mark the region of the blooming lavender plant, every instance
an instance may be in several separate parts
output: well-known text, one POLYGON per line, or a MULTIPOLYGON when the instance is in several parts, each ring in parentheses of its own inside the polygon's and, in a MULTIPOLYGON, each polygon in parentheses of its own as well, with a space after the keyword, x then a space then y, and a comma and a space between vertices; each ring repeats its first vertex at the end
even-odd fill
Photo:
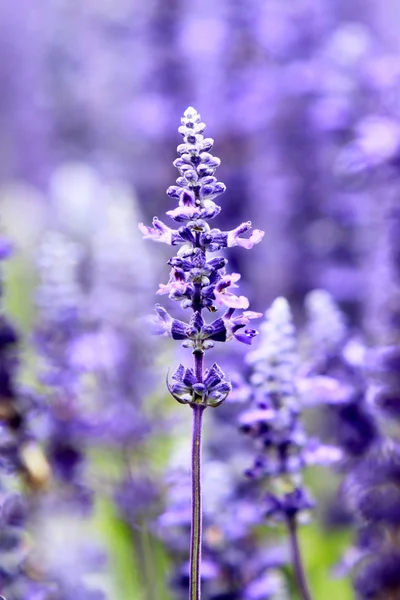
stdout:
MULTIPOLYGON (((0 591, 17 600, 31 600, 37 597, 47 600, 49 587, 43 576, 43 571, 35 565, 34 555, 37 548, 36 541, 28 543, 28 531, 32 529, 32 522, 35 515, 36 498, 44 489, 48 483, 50 472, 48 461, 38 442, 32 427, 36 407, 32 396, 21 385, 19 378, 19 355, 21 347, 20 337, 15 327, 7 318, 1 305, 0 324, 0 467, 1 474, 0 487, 0 551, 1 555, 0 578, 0 591), (12 482, 7 481, 7 475, 12 476, 12 482), (16 493, 19 485, 22 493, 16 493)), ((0 242, 0 256, 2 260, 8 256, 9 250, 4 243, 0 242)), ((3 295, 3 282, 1 281, 1 295, 3 295)))
POLYGON ((151 387, 158 378, 155 363, 157 355, 153 339, 143 340, 142 323, 139 311, 148 305, 149 290, 154 286, 154 272, 145 266, 148 251, 139 231, 132 232, 137 223, 135 198, 116 186, 112 193, 107 193, 102 201, 96 198, 101 218, 91 241, 92 278, 88 306, 92 326, 82 343, 82 354, 92 365, 97 383, 96 398, 99 411, 96 427, 97 442, 101 444, 107 457, 120 466, 121 473, 106 474, 108 487, 112 490, 112 500, 118 509, 119 517, 124 521, 133 553, 136 557, 142 586, 147 591, 149 599, 157 596, 156 583, 152 574, 153 561, 151 556, 153 539, 149 530, 149 523, 160 496, 159 480, 155 473, 153 456, 151 450, 155 446, 156 436, 164 433, 166 424, 157 407, 152 414, 151 387), (140 263, 135 259, 139 254, 141 258, 140 263))
POLYGON ((70 238, 57 230, 45 235, 39 254, 39 287, 37 295, 38 317, 35 333, 36 350, 41 360, 40 379, 45 388, 40 405, 40 417, 37 428, 45 448, 51 470, 47 493, 37 501, 35 518, 37 530, 41 532, 40 554, 47 577, 54 583, 54 597, 60 600, 72 598, 78 593, 83 598, 99 600, 105 597, 102 592, 91 588, 85 581, 88 573, 103 565, 102 552, 85 541, 84 529, 87 524, 84 518, 91 514, 95 492, 88 470, 87 449, 92 439, 94 428, 93 417, 88 406, 89 393, 84 375, 90 373, 89 368, 77 359, 81 342, 85 335, 87 324, 84 319, 84 294, 78 278, 78 271, 82 257, 82 248, 70 238), (67 534, 71 535, 68 551, 57 552, 57 544, 65 543, 67 534), (50 532, 47 538, 42 532, 50 532), (64 541, 58 540, 59 535, 64 541))
POLYGON ((221 161, 209 152, 214 144, 213 139, 203 137, 205 126, 196 110, 190 106, 185 112, 179 130, 185 142, 177 147, 179 157, 174 162, 180 173, 176 186, 169 187, 167 193, 170 198, 178 200, 178 207, 167 212, 168 216, 182 225, 176 230, 168 227, 155 216, 152 228, 139 224, 144 237, 180 247, 176 256, 168 261, 171 267, 169 282, 165 285, 161 284, 158 293, 167 294, 172 300, 180 301, 183 308, 192 308, 193 314, 189 323, 175 319, 160 305, 156 305, 158 333, 165 333, 175 340, 181 340, 184 346, 192 349, 194 360, 193 368, 180 364, 172 377, 172 382, 167 382, 169 391, 178 402, 189 405, 193 411, 192 462, 192 512, 190 572, 190 600, 199 600, 201 592, 200 587, 201 539, 202 533, 201 453, 202 417, 206 406, 216 407, 225 400, 231 389, 231 383, 217 363, 204 370, 204 351, 213 347, 215 341, 225 342, 235 338, 249 345, 257 332, 253 329, 246 327, 251 319, 259 317, 258 313, 246 311, 250 302, 243 296, 236 296, 232 291, 240 277, 237 273, 230 274, 226 272, 227 261, 224 257, 208 258, 208 254, 228 247, 239 246, 249 249, 263 238, 263 232, 255 229, 247 239, 241 235, 251 230, 251 222, 246 222, 229 232, 210 227, 208 221, 217 216, 221 209, 213 200, 225 191, 225 186, 213 176, 221 161), (202 314, 204 309, 214 312, 221 306, 227 309, 222 316, 207 324, 202 314), (244 313, 234 316, 236 309, 245 309, 244 313))
POLYGON ((294 571, 299 591, 303 600, 309 600, 311 597, 303 567, 298 540, 297 526, 314 506, 314 502, 304 484, 302 471, 309 464, 328 464, 337 460, 341 453, 335 448, 321 445, 316 439, 311 439, 307 436, 300 417, 302 408, 297 387, 298 356, 297 358, 295 331, 289 306, 285 298, 277 298, 266 314, 266 320, 262 326, 262 333, 259 347, 248 354, 248 360, 253 369, 251 380, 253 388, 253 407, 240 416, 240 428, 256 440, 258 453, 253 465, 247 472, 248 477, 259 479, 264 482, 266 489, 263 508, 265 518, 270 522, 283 521, 288 529, 294 571))
POLYGON ((84 331, 82 312, 83 295, 77 280, 77 271, 82 249, 70 239, 59 232, 48 232, 41 245, 38 262, 39 272, 39 287, 37 295, 38 317, 35 333, 35 341, 40 361, 40 379, 50 392, 49 396, 42 404, 44 420, 46 424, 44 437, 53 472, 60 484, 74 489, 78 497, 85 486, 82 487, 82 470, 85 459, 85 443, 88 431, 88 423, 82 413, 82 368, 74 364, 74 348, 84 331))
POLYGON ((312 395, 313 379, 317 396, 328 405, 330 412, 327 423, 337 442, 343 449, 346 460, 342 465, 345 475, 343 490, 348 509, 353 518, 357 533, 356 544, 346 553, 341 565, 341 572, 354 571, 354 585, 358 598, 365 600, 384 600, 398 597, 400 586, 398 571, 399 546, 398 542, 399 466, 400 449, 397 440, 390 437, 385 416, 396 417, 391 398, 396 406, 396 394, 391 387, 396 380, 398 355, 394 347, 386 347, 373 352, 369 361, 377 379, 374 385, 367 387, 368 381, 365 366, 365 348, 351 339, 342 315, 330 295, 321 290, 314 290, 305 298, 310 320, 309 328, 314 344, 314 361, 308 393, 312 395))

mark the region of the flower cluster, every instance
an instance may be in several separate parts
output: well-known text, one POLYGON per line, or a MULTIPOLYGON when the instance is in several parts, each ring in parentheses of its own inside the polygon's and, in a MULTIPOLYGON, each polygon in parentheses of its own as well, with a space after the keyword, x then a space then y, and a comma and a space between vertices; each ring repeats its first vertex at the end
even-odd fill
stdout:
POLYGON ((85 447, 88 431, 88 424, 81 412, 82 378, 83 371, 75 362, 75 349, 84 331, 82 310, 83 304, 83 295, 77 280, 77 272, 82 248, 60 232, 48 232, 42 243, 38 257, 39 285, 37 295, 38 317, 34 339, 41 362, 40 381, 46 386, 48 394, 42 401, 42 413, 45 424, 43 440, 54 474, 58 481, 76 492, 80 497, 82 489, 82 476, 85 460, 85 447))
MULTIPOLYGON (((91 283, 87 305, 91 325, 82 345, 82 360, 92 365, 96 386, 97 411, 95 422, 96 441, 119 466, 119 473, 103 473, 110 495, 110 500, 114 502, 129 534, 133 552, 141 565, 146 561, 144 539, 149 535, 147 531, 148 522, 159 498, 159 482, 153 472, 151 450, 156 434, 164 434, 165 422, 158 409, 151 412, 151 402, 148 395, 155 377, 155 360, 157 356, 154 340, 143 340, 140 306, 145 312, 152 281, 152 270, 146 267, 146 260, 150 257, 143 248, 145 244, 136 228, 134 197, 119 193, 118 186, 111 195, 107 193, 99 207, 101 218, 90 244, 91 283), (135 257, 140 254, 140 263, 135 257)), ((152 585, 149 569, 143 568, 143 587, 151 593, 152 585)))
POLYGON ((80 362, 80 347, 86 333, 86 323, 84 317, 84 295, 78 275, 84 249, 70 237, 59 231, 51 231, 44 237, 38 256, 39 284, 37 294, 37 320, 34 338, 37 354, 40 360, 40 371, 41 395, 38 401, 38 417, 36 426, 49 463, 50 473, 46 495, 36 501, 36 518, 43 533, 38 552, 43 562, 44 576, 53 583, 55 598, 73 597, 78 591, 82 598, 104 599, 104 593, 87 585, 85 580, 89 572, 96 570, 103 562, 101 550, 85 540, 85 528, 93 506, 94 498, 93 481, 90 481, 87 457, 87 448, 93 441, 93 421, 85 401, 89 396, 85 379, 90 370, 80 362), (60 538, 68 539, 69 551, 60 552, 56 546, 62 543, 60 538))
POLYGON ((353 569, 355 589, 359 598, 373 600, 397 597, 400 590, 398 537, 400 488, 399 484, 400 464, 400 449, 397 440, 390 438, 385 417, 393 421, 397 418, 398 375, 399 353, 394 345, 367 352, 361 341, 350 335, 339 309, 328 293, 321 290, 316 290, 307 295, 308 328, 312 344, 311 361, 305 381, 304 391, 318 403, 324 404, 329 411, 325 416, 325 434, 333 435, 336 443, 343 449, 345 460, 342 464, 345 476, 341 499, 358 529, 357 544, 346 553, 342 565, 345 572, 353 569))
MULTIPOLYGON (((229 274, 226 270, 227 260, 223 257, 208 258, 207 254, 232 246, 239 246, 250 249, 263 238, 263 232, 255 229, 248 238, 241 236, 251 229, 251 222, 246 222, 231 231, 222 231, 209 225, 208 221, 217 216, 222 209, 213 201, 225 191, 225 186, 216 180, 215 171, 221 161, 209 153, 214 143, 212 139, 203 137, 205 126, 196 110, 189 107, 185 112, 179 129, 184 141, 177 149, 180 156, 174 162, 180 173, 176 185, 167 189, 168 196, 178 201, 178 207, 167 212, 168 216, 182 225, 176 230, 170 228, 157 218, 153 218, 153 227, 139 225, 144 237, 179 247, 177 255, 168 261, 171 268, 168 284, 160 284, 158 294, 168 294, 171 299, 180 302, 183 308, 192 308, 193 315, 189 323, 175 319, 160 305, 156 305, 157 322, 155 326, 157 333, 166 334, 176 340, 180 340, 197 355, 214 346, 214 342, 224 342, 234 338, 249 345, 256 334, 255 330, 247 327, 249 320, 260 317, 258 313, 246 310, 249 305, 248 299, 233 293, 240 275, 236 273, 229 274), (220 307, 226 308, 224 315, 207 325, 201 313, 203 309, 214 312, 220 307), (233 316, 236 309, 245 309, 242 314, 233 316)), ((200 381, 199 374, 180 365, 172 377, 173 383, 167 384, 173 396, 182 403, 199 403, 205 406, 216 406, 221 403, 229 392, 230 385, 220 368, 216 364, 207 371, 204 381, 200 381)))
POLYGON ((312 508, 314 503, 304 486, 302 478, 302 470, 309 464, 328 464, 337 460, 341 454, 335 447, 323 446, 316 440, 308 438, 300 418, 301 412, 301 405, 297 388, 296 374, 298 362, 295 333, 289 306, 285 298, 277 298, 266 314, 266 321, 262 324, 261 337, 259 347, 248 355, 248 361, 252 367, 253 407, 240 416, 240 429, 256 440, 259 451, 252 468, 247 470, 247 476, 265 479, 268 489, 264 506, 266 519, 293 520, 299 514, 312 508))

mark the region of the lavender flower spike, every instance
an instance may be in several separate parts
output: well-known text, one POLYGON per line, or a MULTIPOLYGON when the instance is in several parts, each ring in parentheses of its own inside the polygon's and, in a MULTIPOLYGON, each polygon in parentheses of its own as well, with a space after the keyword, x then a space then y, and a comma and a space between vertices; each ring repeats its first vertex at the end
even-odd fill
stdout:
POLYGON ((338 449, 321 445, 317 440, 309 439, 301 421, 301 405, 297 387, 297 373, 298 361, 295 332, 289 305, 284 298, 277 298, 266 314, 266 320, 263 324, 258 348, 248 354, 248 360, 253 370, 251 380, 253 391, 253 406, 240 417, 240 429, 255 439, 258 451, 253 465, 246 474, 253 479, 259 479, 265 484, 266 490, 264 505, 264 516, 269 521, 283 521, 288 529, 293 568, 302 600, 310 600, 311 596, 302 564, 297 533, 297 528, 300 521, 315 505, 305 486, 302 473, 305 467, 310 464, 335 462, 341 455, 338 449))
POLYGON ((204 352, 214 346, 214 342, 225 342, 235 338, 249 345, 257 332, 247 327, 250 320, 262 316, 249 310, 234 317, 235 309, 248 309, 249 301, 243 296, 236 296, 231 290, 236 288, 241 274, 226 272, 227 259, 221 257, 209 258, 208 254, 236 245, 249 249, 261 240, 264 233, 255 229, 249 237, 240 237, 251 229, 251 222, 243 223, 233 230, 226 232, 210 227, 208 221, 216 217, 222 209, 213 201, 225 191, 225 185, 217 180, 214 174, 221 161, 210 153, 214 140, 204 137, 205 126, 196 110, 190 107, 184 113, 179 131, 183 137, 183 142, 177 149, 179 156, 174 162, 180 173, 175 185, 168 188, 167 193, 169 197, 178 201, 178 206, 174 209, 167 211, 167 215, 181 225, 174 231, 157 218, 153 218, 153 227, 138 225, 145 237, 179 247, 177 254, 168 261, 171 268, 168 282, 159 286, 158 294, 168 294, 170 299, 181 302, 182 308, 192 308, 193 314, 189 322, 173 319, 161 305, 156 306, 157 322, 156 331, 182 341, 182 345, 192 349, 194 364, 189 369, 180 364, 167 386, 172 396, 182 404, 189 404, 193 411, 192 464, 192 513, 189 600, 200 600, 200 577, 202 521, 201 472, 201 446, 202 416, 206 406, 216 407, 224 401, 231 389, 230 381, 216 363, 208 369, 204 370, 204 352), (222 305, 225 311, 222 316, 207 324, 202 314, 204 308, 213 313, 222 305))

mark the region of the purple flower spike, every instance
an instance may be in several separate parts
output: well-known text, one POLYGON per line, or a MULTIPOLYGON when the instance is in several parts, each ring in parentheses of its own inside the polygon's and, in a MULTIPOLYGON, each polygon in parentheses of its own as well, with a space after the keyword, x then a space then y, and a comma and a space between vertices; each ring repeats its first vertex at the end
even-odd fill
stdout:
MULTIPOLYGON (((314 503, 304 485, 302 473, 306 466, 312 464, 325 464, 338 461, 341 457, 341 452, 336 448, 321 445, 318 441, 309 439, 300 419, 301 405, 297 387, 297 358, 295 331, 289 306, 285 298, 277 298, 266 313, 266 319, 262 326, 258 347, 248 354, 248 362, 252 368, 251 382, 254 402, 253 406, 239 418, 239 428, 256 441, 257 454, 251 467, 246 470, 247 476, 253 480, 261 480, 267 491, 263 505, 263 516, 269 521, 283 521, 287 528, 291 550, 293 567, 302 599, 307 600, 311 598, 303 569, 297 536, 297 527, 301 519, 314 507, 314 503)), ((245 330, 248 336, 250 330, 245 330)))
MULTIPOLYGON (((277 507, 284 507, 286 495, 298 490, 302 491, 301 471, 308 464, 320 463, 325 464, 338 459, 341 454, 334 448, 323 447, 314 440, 308 440, 299 417, 301 409, 296 380, 297 358, 295 332, 289 306, 284 298, 277 298, 266 314, 266 320, 263 324, 258 348, 248 354, 248 361, 253 369, 251 380, 254 390, 255 406, 242 415, 240 421, 240 428, 261 442, 262 453, 256 457, 253 467, 250 471, 253 476, 264 478, 269 482, 271 497, 276 496, 277 507), (283 495, 278 491, 282 489, 283 480, 286 491, 283 495)), ((276 509, 273 514, 280 512, 276 509)))
POLYGON ((189 405, 193 411, 192 460, 192 487, 191 552, 189 573, 190 600, 200 600, 202 519, 201 466, 202 415, 206 407, 217 407, 226 399, 232 388, 230 381, 215 363, 210 369, 204 369, 204 352, 213 347, 215 341, 226 342, 234 338, 248 345, 257 334, 256 329, 244 329, 250 320, 262 316, 248 311, 233 318, 234 310, 249 308, 247 297, 235 295, 232 291, 241 277, 238 273, 229 274, 226 270, 227 260, 222 257, 209 258, 208 254, 233 246, 240 246, 249 249, 263 238, 263 232, 256 230, 247 238, 239 237, 251 229, 251 223, 247 222, 228 233, 209 226, 208 221, 216 217, 222 209, 213 201, 225 191, 225 185, 216 179, 215 172, 221 161, 210 153, 214 141, 210 138, 204 138, 205 126, 196 110, 190 106, 183 115, 179 132, 183 137, 183 143, 176 148, 180 157, 173 162, 180 174, 175 185, 168 188, 167 195, 178 202, 178 206, 166 212, 168 216, 181 225, 178 230, 170 229, 155 216, 152 227, 138 225, 144 237, 173 246, 180 245, 176 256, 167 261, 171 268, 168 282, 159 286, 158 295, 168 295, 171 300, 179 301, 183 309, 191 308, 194 313, 188 323, 173 318, 158 304, 156 310, 158 321, 156 325, 157 333, 166 334, 176 340, 182 340, 182 345, 192 349, 195 364, 188 368, 180 365, 167 383, 168 390, 179 403, 189 405), (222 306, 227 310, 224 315, 207 324, 202 313, 205 308, 213 314, 222 306))
MULTIPOLYGON (((213 143, 212 138, 204 138, 203 133, 205 126, 196 110, 190 107, 185 111, 179 131, 183 137, 183 143, 178 148, 179 157, 174 163, 180 173, 175 186, 170 186, 167 191, 168 197, 178 200, 178 207, 167 211, 167 215, 182 225, 178 230, 171 229, 155 216, 151 227, 139 223, 139 227, 145 238, 175 246, 180 245, 178 255, 169 261, 172 267, 168 283, 159 285, 158 295, 168 294, 171 299, 181 302, 182 308, 191 308, 196 311, 206 308, 213 313, 220 305, 233 309, 247 309, 249 305, 247 298, 233 294, 230 289, 237 287, 236 282, 241 278, 239 273, 228 274, 225 270, 226 260, 219 257, 207 261, 206 252, 215 252, 223 248, 238 246, 250 249, 263 238, 263 232, 255 229, 248 238, 240 237, 251 229, 251 223, 247 221, 228 233, 209 226, 207 221, 216 217, 221 209, 213 200, 225 191, 225 186, 215 178, 214 174, 221 161, 210 153, 213 143)), ((240 341, 248 342, 253 335, 251 332, 237 336, 240 341)), ((229 335, 225 341, 234 337, 229 335)))

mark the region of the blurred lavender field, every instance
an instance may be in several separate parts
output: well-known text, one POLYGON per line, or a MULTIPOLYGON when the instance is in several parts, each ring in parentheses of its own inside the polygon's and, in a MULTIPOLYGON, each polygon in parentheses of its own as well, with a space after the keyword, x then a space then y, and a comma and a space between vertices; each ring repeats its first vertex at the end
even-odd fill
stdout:
MULTIPOLYGON (((181 264, 168 262, 174 252, 145 240, 137 224, 149 224, 155 215, 173 227, 166 215, 177 203, 165 193, 178 176, 174 167, 182 113, 191 105, 200 113, 221 163, 217 175, 227 187, 215 225, 227 232, 248 221, 266 234, 251 251, 237 247, 224 251, 233 273, 241 273, 241 291, 263 317, 253 323, 260 336, 210 351, 229 377, 232 390, 223 405, 205 411, 203 457, 203 600, 301 600, 281 516, 295 507, 301 551, 313 599, 400 599, 400 44, 400 5, 394 0, 292 0, 202 1, 164 0, 44 0, 40 5, 24 0, 0 3, 0 249, 2 290, 0 324, 0 593, 8 600, 180 600, 188 597, 190 518, 190 409, 176 403, 165 386, 166 375, 191 356, 166 337, 153 336, 151 320, 159 286, 177 275, 181 264)), ((166 297, 161 302, 175 320, 190 319, 166 297)))

